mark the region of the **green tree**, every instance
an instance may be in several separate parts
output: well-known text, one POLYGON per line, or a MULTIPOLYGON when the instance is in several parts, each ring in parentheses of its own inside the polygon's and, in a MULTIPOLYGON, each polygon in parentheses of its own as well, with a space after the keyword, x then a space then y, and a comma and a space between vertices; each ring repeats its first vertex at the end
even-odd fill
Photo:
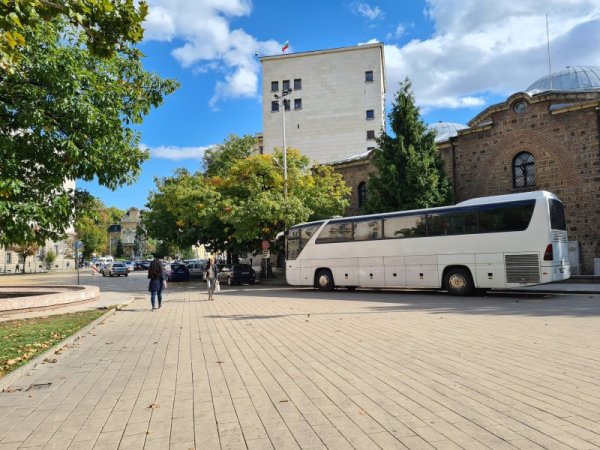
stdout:
POLYGON ((115 257, 120 258, 121 258, 124 256, 124 252, 123 245, 121 240, 120 238, 117 242, 115 253, 115 257))
POLYGON ((111 56, 122 47, 139 42, 143 36, 142 24, 147 14, 147 3, 142 1, 124 0, 119 1, 105 0, 4 0, 0 12, 0 28, 4 32, 0 36, 0 70, 11 72, 19 69, 23 51, 28 43, 28 30, 42 28, 49 21, 56 18, 62 18, 68 22, 70 26, 82 29, 86 36, 85 42, 92 53, 99 56, 111 56))
POLYGON ((378 141, 378 147, 374 152, 373 162, 378 171, 370 175, 366 206, 368 213, 416 209, 446 205, 452 202, 452 188, 443 168, 443 161, 436 148, 434 131, 426 131, 426 127, 421 119, 419 109, 415 104, 410 81, 406 79, 396 94, 389 117, 391 129, 395 136, 391 136, 383 132, 378 141))
POLYGON ((115 207, 108 207, 100 200, 96 198, 92 198, 86 208, 77 211, 77 218, 75 222, 75 230, 78 238, 84 244, 83 253, 84 258, 90 259, 94 253, 106 253, 109 244, 107 229, 109 225, 119 221, 123 215, 124 211, 115 207))
POLYGON ((136 128, 150 110, 162 103, 163 97, 176 89, 176 82, 162 79, 143 70, 139 51, 133 46, 121 45, 118 52, 100 59, 83 45, 89 41, 87 36, 67 22, 56 20, 38 22, 35 27, 22 29, 27 43, 22 47, 18 70, 12 73, 0 72, 0 205, 0 245, 41 243, 49 239, 57 240, 63 237, 65 228, 89 199, 87 193, 65 187, 65 180, 97 180, 99 184, 112 189, 134 181, 140 172, 142 162, 148 158, 148 152, 139 147, 139 133, 136 128))
POLYGON ((47 269, 50 270, 52 269, 53 265, 57 258, 57 254, 52 250, 50 250, 46 253, 45 260, 47 265, 47 269))
POLYGON ((135 257, 136 259, 140 259, 146 256, 147 250, 147 233, 144 225, 141 222, 136 228, 133 248, 135 257))
POLYGON ((341 176, 327 167, 310 168, 308 158, 301 155, 298 150, 288 149, 287 159, 288 171, 288 198, 284 197, 282 166, 282 151, 276 150, 273 156, 253 154, 253 139, 230 136, 224 145, 213 149, 214 153, 207 160, 206 172, 191 173, 180 169, 174 177, 156 180, 157 188, 150 196, 144 222, 150 235, 182 247, 192 245, 199 241, 205 244, 210 251, 225 250, 236 255, 240 250, 257 249, 261 239, 273 240, 277 233, 296 223, 341 214, 348 205, 347 197, 349 190, 344 184, 341 176), (211 166, 214 161, 217 167, 211 166))

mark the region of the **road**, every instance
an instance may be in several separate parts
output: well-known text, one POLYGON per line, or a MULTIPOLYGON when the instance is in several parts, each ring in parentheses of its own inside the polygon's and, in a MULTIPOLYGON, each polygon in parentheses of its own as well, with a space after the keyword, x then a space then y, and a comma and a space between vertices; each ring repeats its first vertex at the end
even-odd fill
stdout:
MULTIPOLYGON (((214 302, 208 302, 201 283, 172 283, 162 310, 150 312, 145 273, 124 278, 84 279, 121 294, 135 292, 140 298, 108 318, 59 355, 51 355, 57 362, 38 365, 13 383, 15 391, 0 393, 0 448, 71 448, 174 449, 411 448, 572 448, 581 449, 600 448, 600 295, 552 294, 494 294, 482 297, 452 297, 440 292, 341 290, 330 293, 285 287, 247 286, 224 289, 214 302)), ((66 282, 64 275, 50 274, 43 281, 66 282)))

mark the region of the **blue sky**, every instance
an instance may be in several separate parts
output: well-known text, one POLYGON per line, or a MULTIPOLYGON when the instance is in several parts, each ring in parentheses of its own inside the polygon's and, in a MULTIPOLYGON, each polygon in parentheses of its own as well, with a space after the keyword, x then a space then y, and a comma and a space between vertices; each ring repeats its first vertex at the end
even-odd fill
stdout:
POLYGON ((475 0, 389 0, 379 1, 307 0, 300 2, 278 2, 270 0, 149 0, 150 12, 145 25, 146 33, 141 49, 145 54, 145 69, 179 80, 181 87, 159 108, 151 112, 140 127, 143 145, 150 150, 151 158, 143 164, 142 173, 135 184, 111 191, 94 183, 77 182, 78 187, 86 189, 109 206, 143 208, 154 185, 154 177, 170 176, 177 167, 198 170, 203 152, 209 146, 221 143, 230 135, 254 134, 262 130, 260 64, 254 55, 280 54, 282 44, 287 40, 290 46, 287 52, 300 52, 357 45, 376 41, 385 43, 388 111, 399 82, 408 76, 412 81, 416 99, 426 123, 441 121, 465 123, 486 107, 503 100, 512 93, 523 90, 549 71, 546 34, 546 13, 549 21, 551 65, 554 72, 568 65, 600 65, 600 2, 592 0, 505 0, 498 2, 475 0))

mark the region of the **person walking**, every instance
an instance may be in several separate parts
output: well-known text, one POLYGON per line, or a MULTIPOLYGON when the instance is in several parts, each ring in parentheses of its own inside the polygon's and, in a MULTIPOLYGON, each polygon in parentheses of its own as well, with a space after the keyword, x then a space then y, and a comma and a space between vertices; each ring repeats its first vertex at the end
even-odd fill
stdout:
POLYGON ((157 257, 151 263, 149 267, 148 273, 148 277, 150 280, 148 289, 151 293, 151 303, 153 312, 156 308, 161 308, 162 298, 162 293, 163 287, 166 287, 166 282, 163 274, 163 270, 161 262, 157 257), (158 306, 156 306, 156 300, 158 300, 158 306))
POLYGON ((214 256, 210 256, 206 268, 205 273, 205 277, 207 282, 208 294, 208 300, 213 302, 214 298, 214 294, 216 286, 218 282, 217 276, 218 270, 217 272, 217 267, 214 256))

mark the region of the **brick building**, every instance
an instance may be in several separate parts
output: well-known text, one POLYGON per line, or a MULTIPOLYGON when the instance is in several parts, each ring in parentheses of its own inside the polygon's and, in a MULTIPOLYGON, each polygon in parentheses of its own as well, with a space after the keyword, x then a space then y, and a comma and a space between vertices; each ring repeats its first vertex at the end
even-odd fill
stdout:
MULTIPOLYGON (((565 205, 575 273, 590 274, 594 272, 594 259, 600 256, 600 67, 569 67, 536 81, 524 91, 513 94, 503 102, 486 108, 468 123, 468 128, 448 134, 446 139, 437 139, 437 144, 445 163, 447 173, 453 183, 456 202, 480 196, 495 195, 535 190, 548 190, 559 196, 565 205)), ((352 189, 352 205, 349 214, 360 212, 358 188, 360 183, 368 181, 368 171, 374 170, 368 156, 360 164, 348 162, 334 165, 352 189)))

